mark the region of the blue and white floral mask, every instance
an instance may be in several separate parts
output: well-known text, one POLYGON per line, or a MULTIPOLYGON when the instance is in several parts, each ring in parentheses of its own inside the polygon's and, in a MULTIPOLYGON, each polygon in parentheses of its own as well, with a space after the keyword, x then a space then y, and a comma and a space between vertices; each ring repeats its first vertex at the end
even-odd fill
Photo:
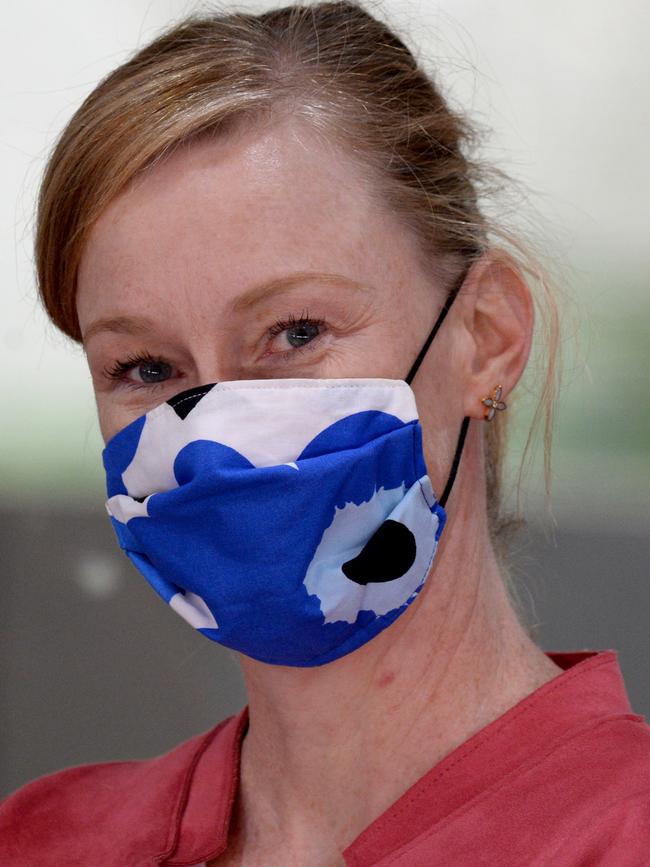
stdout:
POLYGON ((406 380, 376 379, 274 379, 219 382, 184 391, 129 424, 107 443, 103 456, 107 479, 107 508, 122 549, 163 599, 204 636, 263 662, 291 666, 315 666, 330 662, 362 646, 396 620, 416 598, 428 576, 446 518, 444 507, 457 467, 469 420, 464 420, 447 487, 439 501, 433 492, 423 456, 421 427, 410 383, 460 286, 452 292, 406 380))

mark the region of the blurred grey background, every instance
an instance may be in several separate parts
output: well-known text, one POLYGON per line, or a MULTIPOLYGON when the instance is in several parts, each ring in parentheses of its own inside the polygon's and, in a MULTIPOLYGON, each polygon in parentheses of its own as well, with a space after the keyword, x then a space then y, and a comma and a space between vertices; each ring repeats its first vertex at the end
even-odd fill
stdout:
MULTIPOLYGON (((510 210, 496 203, 496 214, 541 245, 551 265, 559 262, 568 324, 564 384, 557 422, 554 462, 554 525, 543 507, 538 459, 526 482, 529 529, 514 545, 513 562, 519 590, 540 646, 547 650, 616 649, 634 709, 650 717, 650 602, 649 561, 650 471, 649 318, 647 217, 650 177, 647 169, 650 8, 640 0, 572 0, 571 4, 508 0, 384 0, 385 15, 410 35, 450 99, 492 132, 482 153, 530 189, 529 198, 510 210)), ((201 5, 170 0, 72 0, 60 5, 28 0, 4 15, 5 49, 0 60, 3 108, 0 217, 0 357, 4 373, 0 433, 0 796, 41 774, 81 762, 151 756, 210 726, 245 703, 234 655, 201 637, 164 605, 119 551, 103 506, 101 445, 83 353, 54 333, 36 303, 31 255, 33 206, 44 159, 61 127, 101 77, 167 24, 201 5)), ((510 468, 514 479, 529 424, 536 361, 518 391, 510 468)), ((240 5, 255 10, 279 4, 252 2, 240 5)))

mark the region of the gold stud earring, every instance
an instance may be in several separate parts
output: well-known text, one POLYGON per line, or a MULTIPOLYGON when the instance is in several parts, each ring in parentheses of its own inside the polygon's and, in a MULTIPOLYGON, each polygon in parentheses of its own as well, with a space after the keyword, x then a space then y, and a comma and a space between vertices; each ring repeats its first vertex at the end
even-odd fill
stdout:
POLYGON ((490 421, 494 418, 496 411, 504 411, 507 407, 505 402, 501 400, 502 392, 503 390, 501 385, 497 385, 493 393, 492 397, 486 397, 482 399, 482 404, 486 407, 484 416, 485 420, 490 421))

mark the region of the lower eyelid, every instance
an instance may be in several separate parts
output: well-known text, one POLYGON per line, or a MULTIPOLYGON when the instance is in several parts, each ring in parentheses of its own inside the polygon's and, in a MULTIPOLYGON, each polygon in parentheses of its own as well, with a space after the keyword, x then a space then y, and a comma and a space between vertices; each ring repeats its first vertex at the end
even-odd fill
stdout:
POLYGON ((139 380, 130 378, 129 375, 134 368, 129 368, 131 369, 124 371, 121 376, 105 375, 104 379, 107 379, 113 388, 125 388, 132 391, 150 391, 163 388, 183 377, 183 374, 176 371, 167 379, 156 382, 149 383, 139 380))
POLYGON ((317 340, 300 348, 299 350, 291 350, 279 353, 272 353, 277 358, 278 362, 284 364, 294 362, 297 364, 301 363, 301 360, 308 364, 312 362, 306 357, 310 354, 314 354, 316 363, 319 358, 319 353, 323 355, 327 351, 327 346, 323 344, 323 340, 317 340))
POLYGON ((174 380, 167 380, 155 383, 147 383, 124 379, 116 383, 118 387, 123 387, 129 391, 138 392, 151 392, 163 389, 168 386, 174 380))

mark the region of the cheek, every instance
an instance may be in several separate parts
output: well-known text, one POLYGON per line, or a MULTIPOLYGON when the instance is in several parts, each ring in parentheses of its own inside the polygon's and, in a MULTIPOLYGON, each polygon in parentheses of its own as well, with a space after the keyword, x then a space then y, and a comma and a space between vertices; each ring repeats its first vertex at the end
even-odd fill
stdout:
POLYGON ((448 478, 463 420, 463 407, 461 390, 455 393, 454 380, 450 377, 437 382, 421 383, 415 389, 418 411, 423 433, 423 447, 426 465, 435 492, 438 497, 442 494, 448 478))
POLYGON ((436 496, 440 497, 445 486, 452 458, 447 456, 453 449, 450 440, 449 432, 435 423, 432 419, 426 416, 421 416, 421 422, 423 430, 423 450, 429 477, 436 496))
POLYGON ((108 442, 112 437, 137 417, 130 413, 123 407, 118 405, 106 395, 98 394, 96 400, 98 415, 98 419, 100 430, 104 443, 108 442))

